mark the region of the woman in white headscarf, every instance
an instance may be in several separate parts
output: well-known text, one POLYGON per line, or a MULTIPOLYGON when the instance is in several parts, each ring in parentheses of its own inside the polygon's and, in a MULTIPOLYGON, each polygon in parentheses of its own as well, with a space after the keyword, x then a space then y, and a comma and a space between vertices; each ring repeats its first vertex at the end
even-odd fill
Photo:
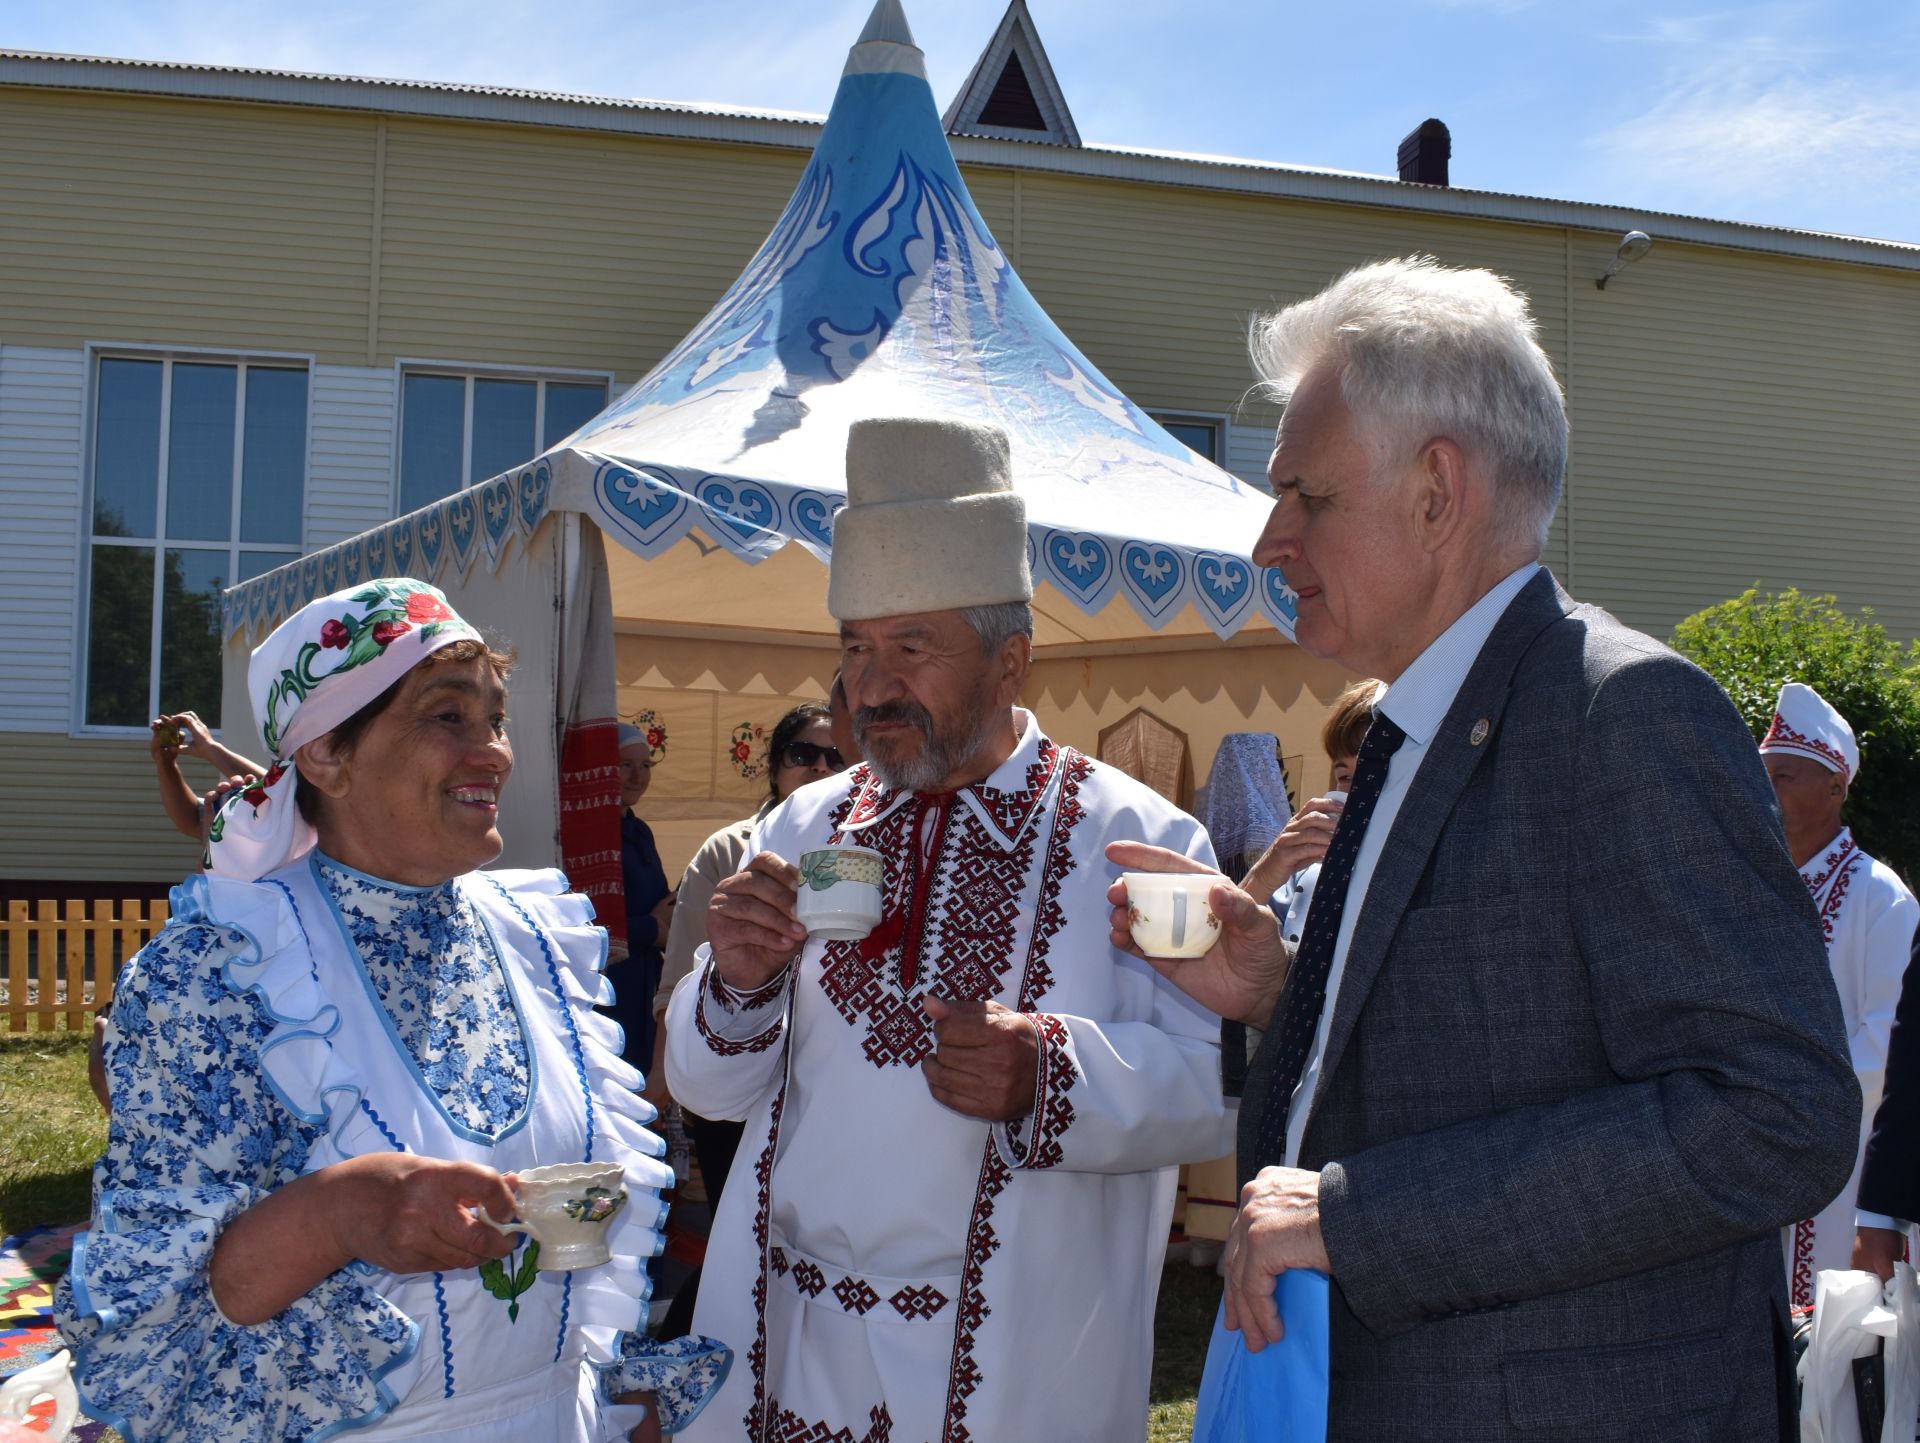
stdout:
POLYGON ((248 682, 272 767, 259 784, 229 798, 210 828, 210 870, 176 889, 172 923, 123 973, 105 1047, 114 1106, 108 1150, 95 1170, 95 1225, 77 1244, 57 1306, 86 1410, 137 1443, 160 1439, 309 1440, 351 1430, 358 1439, 590 1442, 654 1438, 690 1420, 726 1373, 728 1351, 699 1338, 658 1345, 645 1337, 645 1259, 658 1249, 665 1170, 636 1072, 618 1059, 614 1025, 596 1016, 606 938, 557 872, 479 872, 499 854, 498 800, 513 761, 505 730, 507 657, 491 649, 429 585, 386 579, 309 603, 254 652, 248 682), (538 1270, 535 1241, 490 1230, 477 1215, 514 1216, 514 1175, 541 1164, 619 1162, 630 1198, 610 1226, 611 1263, 574 1272, 538 1270))

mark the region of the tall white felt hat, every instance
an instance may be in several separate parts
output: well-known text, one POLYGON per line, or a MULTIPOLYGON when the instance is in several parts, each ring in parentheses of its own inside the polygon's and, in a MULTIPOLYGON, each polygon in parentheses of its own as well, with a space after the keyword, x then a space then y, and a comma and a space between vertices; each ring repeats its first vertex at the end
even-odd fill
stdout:
POLYGON ((1771 725, 1759 748, 1762 753, 1777 752, 1805 756, 1837 772, 1850 784, 1858 770, 1859 754, 1853 731, 1844 717, 1811 687, 1794 681, 1782 685, 1771 725))
POLYGON ((857 421, 850 428, 846 458, 847 504, 834 519, 828 610, 837 620, 860 620, 1028 600, 1034 593, 1028 561, 1025 504, 1012 488, 1008 438, 999 427, 954 419, 882 418, 857 421))

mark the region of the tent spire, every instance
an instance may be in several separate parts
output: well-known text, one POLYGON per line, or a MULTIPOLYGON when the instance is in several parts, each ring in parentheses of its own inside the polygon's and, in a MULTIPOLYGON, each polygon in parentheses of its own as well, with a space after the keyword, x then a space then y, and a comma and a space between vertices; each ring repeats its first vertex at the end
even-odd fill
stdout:
POLYGON ((843 74, 907 73, 926 79, 924 58, 914 41, 901 0, 876 0, 863 32, 851 51, 843 74))

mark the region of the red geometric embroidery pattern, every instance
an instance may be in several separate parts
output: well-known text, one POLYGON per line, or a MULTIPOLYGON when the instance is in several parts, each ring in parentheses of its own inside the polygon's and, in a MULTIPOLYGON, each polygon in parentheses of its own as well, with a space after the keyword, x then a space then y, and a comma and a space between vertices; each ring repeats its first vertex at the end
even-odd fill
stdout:
POLYGON ((769 1407, 773 1430, 767 1435, 766 1443, 891 1443, 892 1421, 884 1404, 877 1404, 869 1411, 869 1430, 857 1439, 849 1427, 831 1431, 824 1422, 808 1423, 787 1409, 781 1408, 776 1399, 769 1407))
POLYGON ((1811 753, 1829 762, 1845 778, 1849 776, 1849 769, 1845 756, 1835 747, 1821 740, 1803 735, 1789 725, 1777 712, 1768 731, 1760 744, 1760 750, 1796 749, 1811 753), (1784 746, 1772 746, 1779 742, 1784 746))
POLYGON ((784 1249, 776 1246, 770 1250, 770 1264, 775 1274, 785 1276, 790 1267, 788 1256, 784 1249))
POLYGON ((1866 857, 1854 843, 1849 831, 1843 831, 1836 847, 1823 858, 1822 865, 1825 869, 1806 881, 1817 907, 1826 942, 1830 946, 1833 940, 1836 925, 1854 876, 1866 857))
MULTIPOLYGON (((755 1338, 747 1356, 754 1385, 752 1398, 744 1421, 748 1438, 761 1439, 764 1422, 770 1417, 765 1391, 766 1373, 766 1312, 768 1285, 767 1268, 763 1265, 756 1278, 752 1295, 756 1323, 755 1338)), ((786 1088, 784 1080, 771 1105, 768 1138, 756 1165, 757 1202, 753 1233, 756 1245, 766 1257, 769 1242, 770 1178, 777 1145, 786 1088)))
POLYGON ((983 1268, 1001 1246, 990 1221, 996 1201, 1012 1174, 991 1141, 987 1142, 970 1225, 958 1307, 942 1443, 971 1443, 972 1437, 964 1422, 968 1399, 979 1387, 983 1374, 973 1355, 976 1332, 992 1311, 982 1295, 983 1268))
POLYGON ((1043 867, 1040 896, 1017 1011, 1034 1012, 1041 997, 1053 987, 1053 976, 1046 960, 1054 936, 1065 924, 1066 918, 1059 899, 1066 879, 1076 864, 1071 852, 1070 835, 1087 814, 1079 798, 1079 789, 1093 769, 1090 760, 1073 748, 1065 748, 1061 769, 1062 781, 1054 810, 1046 857, 1043 867))
POLYGON ((1023 1144, 1012 1123, 1007 1130, 1022 1169, 1041 1169, 1058 1166, 1065 1158, 1062 1140, 1073 1122, 1074 1108, 1067 1095, 1080 1077, 1068 1051, 1068 1030, 1059 1018, 1049 1014, 1030 1013, 1040 1043, 1035 1108, 1031 1116, 1031 1136, 1023 1144))
MULTIPOLYGON (((934 1050, 933 1027, 920 1002, 936 986, 943 996, 985 1001, 999 996, 1009 973, 1023 915, 1022 901, 1032 872, 1034 842, 1027 825, 1038 812, 1062 753, 1049 742, 1043 742, 1038 760, 1027 768, 1025 789, 1006 793, 982 786, 970 789, 1000 827, 1020 840, 1010 848, 992 834, 971 807, 955 805, 934 859, 920 939, 902 938, 876 963, 864 956, 859 942, 829 941, 823 950, 819 987, 849 1024, 866 1025, 863 1053, 876 1068, 920 1065, 934 1050), (920 957, 938 959, 938 973, 917 976, 911 990, 900 984, 909 943, 918 940, 920 957)), ((909 856, 925 811, 923 803, 894 806, 886 791, 867 783, 858 789, 839 828, 865 816, 880 816, 859 839, 891 860, 909 856)), ((888 893, 907 886, 906 867, 888 867, 888 893)))
MULTIPOLYGON (((712 998, 728 1009, 738 1005, 729 997, 718 977, 717 969, 710 968, 708 985, 700 989, 696 1006, 696 1029, 715 1055, 725 1057, 754 1054, 767 1050, 776 1044, 784 1032, 784 1017, 779 1017, 764 1032, 744 1041, 735 1041, 721 1035, 710 1023, 707 1013, 708 1001, 712 998)), ((764 995, 771 1001, 786 986, 788 973, 784 972, 752 996, 758 997, 764 995)))
POLYGON ((792 1269, 794 1284, 801 1293, 809 1297, 816 1297, 827 1287, 825 1277, 821 1269, 810 1260, 802 1259, 793 1264, 792 1269))
POLYGON ((1812 1220, 1803 1220, 1794 1225, 1792 1264, 1790 1272, 1791 1282, 1790 1306, 1795 1309, 1811 1309, 1814 1304, 1814 1259, 1815 1227, 1812 1220))
POLYGON ((845 1275, 834 1285, 832 1291, 844 1310, 859 1316, 863 1316, 882 1301, 881 1296, 866 1280, 852 1275, 845 1275))
POLYGON ((911 1320, 922 1320, 932 1318, 945 1308, 949 1300, 942 1292, 930 1286, 902 1287, 887 1300, 902 1317, 911 1320))

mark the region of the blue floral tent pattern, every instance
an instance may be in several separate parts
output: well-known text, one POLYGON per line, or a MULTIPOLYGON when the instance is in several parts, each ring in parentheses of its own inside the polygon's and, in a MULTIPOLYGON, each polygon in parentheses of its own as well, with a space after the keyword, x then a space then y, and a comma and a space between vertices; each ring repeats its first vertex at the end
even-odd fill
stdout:
POLYGON ((1187 450, 1100 373, 1047 316, 998 246, 962 181, 898 0, 880 0, 848 62, 815 152, 770 237, 710 313, 654 369, 592 421, 536 461, 228 592, 228 631, 268 624, 314 595, 374 574, 466 575, 482 552, 496 566, 512 537, 530 537, 551 509, 583 512, 639 557, 657 557, 693 531, 751 564, 793 543, 825 561, 844 490, 842 459, 851 421, 877 415, 956 415, 995 422, 1009 432, 1017 487, 1027 500, 1033 574, 1088 616, 1123 598, 1150 631, 1192 607, 1210 631, 1224 638, 1260 616, 1291 637, 1295 597, 1279 572, 1254 566, 1247 554, 1269 504, 1261 492, 1187 450))

